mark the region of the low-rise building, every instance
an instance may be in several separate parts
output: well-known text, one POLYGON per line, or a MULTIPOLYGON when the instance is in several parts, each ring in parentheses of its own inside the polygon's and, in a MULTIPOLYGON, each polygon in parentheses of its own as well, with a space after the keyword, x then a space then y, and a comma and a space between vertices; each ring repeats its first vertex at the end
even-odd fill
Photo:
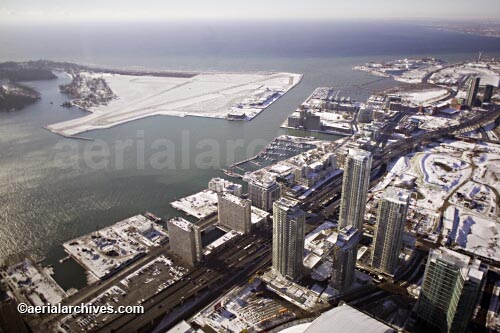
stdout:
POLYGON ((293 173, 295 183, 303 186, 310 187, 314 185, 332 172, 337 169, 336 156, 332 153, 324 153, 323 151, 314 150, 298 155, 288 160, 288 163, 294 167, 293 173))
POLYGON ((213 191, 217 193, 223 193, 223 192, 232 194, 236 196, 241 197, 242 193, 242 185, 234 183, 219 177, 215 177, 210 180, 208 184, 208 189, 213 191))

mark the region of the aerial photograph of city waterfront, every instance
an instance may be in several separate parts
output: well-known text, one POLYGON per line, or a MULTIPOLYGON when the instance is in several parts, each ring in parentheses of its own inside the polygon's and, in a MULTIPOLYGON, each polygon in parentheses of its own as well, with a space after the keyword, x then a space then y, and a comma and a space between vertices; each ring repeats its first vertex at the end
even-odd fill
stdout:
POLYGON ((361 0, 353 1, 105 0, 0 0, 0 333, 259 333, 500 333, 500 0, 361 0))

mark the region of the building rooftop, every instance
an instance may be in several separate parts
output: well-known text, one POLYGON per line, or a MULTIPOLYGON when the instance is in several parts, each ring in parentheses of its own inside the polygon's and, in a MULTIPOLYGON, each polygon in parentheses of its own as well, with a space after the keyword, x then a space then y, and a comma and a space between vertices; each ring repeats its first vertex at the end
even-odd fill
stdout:
POLYGON ((213 251, 221 246, 225 243, 238 236, 242 235, 243 234, 237 231, 231 230, 210 244, 205 247, 204 252, 203 250, 204 255, 209 255, 213 251))
POLYGON ((464 268, 468 266, 470 262, 471 258, 468 256, 446 248, 441 246, 439 249, 435 249, 430 252, 429 256, 430 260, 435 260, 440 259, 447 262, 460 268, 464 268))
POLYGON ((217 193, 212 190, 204 190, 200 192, 180 199, 171 203, 172 207, 173 207, 199 219, 207 218, 208 216, 217 212, 217 193))
POLYGON ((260 223, 263 219, 267 219, 270 214, 267 212, 256 207, 252 206, 251 209, 251 223, 254 224, 260 223))
POLYGON ((440 247, 439 249, 431 250, 429 256, 430 260, 435 260, 440 259, 449 263, 460 269, 465 278, 477 283, 479 283, 483 278, 486 272, 486 268, 481 267, 481 261, 477 259, 470 260, 472 259, 468 255, 462 254, 444 247, 440 247))
POLYGON ((191 231, 193 223, 181 217, 175 217, 171 219, 168 222, 187 232, 191 231))
POLYGON ((321 262, 322 258, 316 254, 312 252, 311 252, 306 256, 304 258, 303 263, 304 267, 309 268, 307 269, 312 269, 317 266, 318 263, 321 262))
POLYGON ((348 225, 340 230, 339 235, 341 235, 344 239, 348 239, 352 238, 355 233, 356 233, 357 229, 351 225, 348 225))
POLYGON ((358 238, 360 234, 356 228, 351 225, 350 225, 343 228, 338 232, 336 241, 336 245, 341 247, 346 246, 351 246, 355 241, 357 244, 358 238))
POLYGON ((388 187, 382 196, 382 199, 390 201, 395 203, 402 204, 406 204, 408 201, 411 195, 409 191, 401 188, 390 186, 392 187, 388 187))
POLYGON ((322 314, 316 319, 312 323, 303 333, 319 333, 328 332, 337 333, 335 332, 363 333, 367 332, 374 333, 392 333, 396 331, 391 327, 348 305, 342 305, 326 312, 322 314))
POLYGON ((478 283, 482 280, 485 274, 485 272, 479 268, 472 267, 469 269, 468 276, 469 279, 478 283))
POLYGON ((247 199, 243 199, 230 193, 223 193, 219 195, 223 199, 238 205, 241 206, 245 206, 250 204, 250 201, 247 199))
POLYGON ((298 207, 298 201, 293 200, 282 197, 274 203, 279 206, 280 206, 281 209, 286 210, 290 210, 295 208, 298 207))
POLYGON ((366 159, 371 157, 371 153, 368 151, 357 148, 350 148, 348 152, 348 153, 350 157, 360 161, 362 161, 366 159))
POLYGON ((161 245, 166 240, 167 236, 165 230, 159 225, 142 215, 136 215, 107 227, 68 241, 63 244, 65 251, 96 278, 100 279, 121 268, 136 257, 148 252, 150 248, 161 245))
POLYGON ((225 185, 225 190, 230 191, 228 192, 235 191, 242 188, 242 185, 238 184, 231 183, 226 186, 225 185))
MULTIPOLYGON (((260 178, 252 177, 254 178, 249 179, 249 184, 256 186, 262 187, 267 189, 272 187, 277 186, 277 184, 275 180, 275 175, 269 174, 270 173, 266 173, 260 178)), ((256 175, 256 173, 253 174, 256 175)))
POLYGON ((217 192, 234 192, 236 193, 242 190, 242 185, 238 184, 236 184, 228 180, 219 177, 215 177, 210 180, 208 184, 208 189, 217 192))

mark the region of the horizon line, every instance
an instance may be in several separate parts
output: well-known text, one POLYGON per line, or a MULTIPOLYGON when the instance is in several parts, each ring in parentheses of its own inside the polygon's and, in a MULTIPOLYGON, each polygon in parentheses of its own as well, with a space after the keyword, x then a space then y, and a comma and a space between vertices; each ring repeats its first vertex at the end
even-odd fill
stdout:
POLYGON ((5 24, 21 23, 31 25, 43 23, 55 24, 80 23, 232 23, 271 22, 278 23, 283 22, 324 23, 347 22, 381 22, 416 23, 462 23, 491 24, 500 24, 500 20, 498 17, 486 18, 479 18, 435 17, 367 17, 363 16, 355 17, 332 17, 328 18, 296 17, 282 17, 278 18, 262 17, 250 17, 240 18, 236 17, 230 18, 207 17, 203 18, 193 17, 127 17, 117 18, 119 17, 107 18, 100 17, 92 18, 66 18, 58 20, 52 20, 48 18, 20 18, 12 19, 9 17, 5 18, 0 15, 0 25, 5 24))

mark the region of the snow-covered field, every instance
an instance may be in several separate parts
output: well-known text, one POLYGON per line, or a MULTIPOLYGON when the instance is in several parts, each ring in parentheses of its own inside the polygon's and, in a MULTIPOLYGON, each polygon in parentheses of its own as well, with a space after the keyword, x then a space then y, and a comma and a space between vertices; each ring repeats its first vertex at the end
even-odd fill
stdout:
POLYGON ((434 211, 439 209, 443 205, 444 201, 457 187, 471 176, 471 168, 468 163, 453 156, 427 152, 416 154, 412 160, 412 170, 409 174, 418 177, 417 183, 418 191, 422 197, 417 204, 420 207, 434 211))
POLYGON ((443 220, 443 234, 449 238, 453 245, 465 249, 469 252, 500 261, 500 225, 498 220, 486 218, 483 215, 461 207, 453 206, 449 206, 445 212, 443 220))
POLYGON ((86 131, 111 127, 119 124, 153 115, 188 116, 196 116, 218 118, 226 118, 228 113, 245 114, 245 119, 251 119, 300 82, 302 75, 290 73, 202 73, 189 78, 121 75, 113 74, 98 74, 104 77, 108 85, 117 97, 106 105, 89 108, 91 114, 81 118, 50 125, 46 127, 53 132, 66 136, 72 136, 86 131))
POLYGON ((423 130, 434 130, 448 127, 459 124, 459 121, 456 119, 437 116, 421 115, 412 115, 412 119, 416 119, 420 121, 419 128, 423 130))
POLYGON ((430 89, 424 90, 404 93, 401 95, 403 99, 407 100, 407 101, 416 105, 426 104, 443 99, 449 95, 448 91, 445 89, 430 89))
POLYGON ((426 75, 430 74, 429 73, 439 69, 442 68, 442 65, 439 65, 435 66, 431 66, 424 68, 416 69, 411 71, 405 72, 400 76, 396 76, 394 79, 397 81, 414 84, 422 82, 426 75))
POLYGON ((372 187, 372 192, 376 192, 384 190, 388 186, 394 181, 399 182, 397 181, 405 182, 405 171, 409 170, 410 164, 408 156, 401 156, 396 162, 392 162, 389 166, 387 175, 373 188, 372 187))
POLYGON ((462 77, 468 75, 477 75, 481 77, 481 84, 491 84, 497 87, 500 79, 500 72, 492 66, 487 66, 486 63, 466 63, 456 66, 446 67, 439 71, 433 74, 430 80, 431 82, 440 83, 446 81, 452 82, 456 83, 462 77))

